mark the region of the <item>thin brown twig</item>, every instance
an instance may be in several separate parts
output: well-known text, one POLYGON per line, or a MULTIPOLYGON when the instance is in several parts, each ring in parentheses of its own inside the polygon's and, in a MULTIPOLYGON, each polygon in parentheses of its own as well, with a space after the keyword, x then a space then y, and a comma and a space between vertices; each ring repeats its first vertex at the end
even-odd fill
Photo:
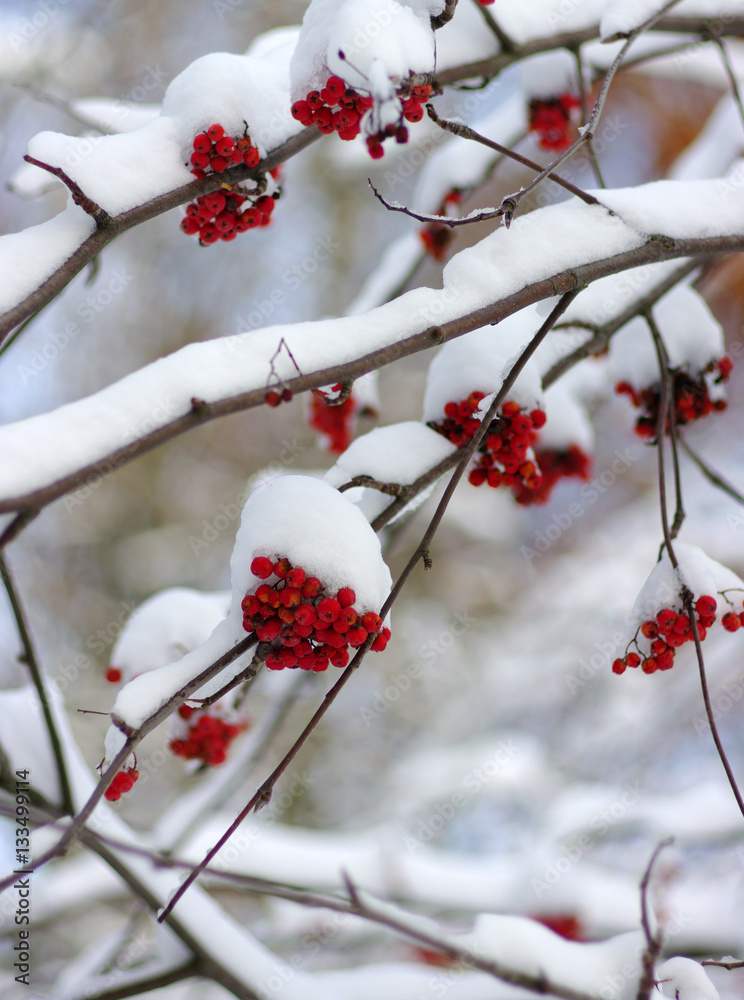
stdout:
MULTIPOLYGON (((583 58, 582 56, 581 45, 576 45, 573 51, 577 70, 578 93, 581 104, 582 121, 586 121, 589 115, 583 58)), ((595 150, 593 144, 589 144, 589 154, 595 176, 600 188, 604 189, 606 186, 599 165, 595 150)))
POLYGON ((23 661, 27 667, 38 696, 44 719, 56 766, 62 810, 67 815, 72 815, 75 808, 68 775, 64 752, 48 697, 46 686, 38 660, 22 602, 4 553, 0 551, 0 572, 14 616, 19 636, 24 650, 23 661))
POLYGON ((648 901, 648 891, 654 865, 661 852, 667 847, 674 843, 674 837, 669 837, 658 844, 653 852, 646 869, 640 885, 641 905, 641 921, 646 943, 642 959, 643 972, 639 984, 636 1000, 648 1000, 655 983, 654 968, 663 946, 663 935, 660 931, 652 933, 648 901))
POLYGON ((683 450, 710 482, 740 504, 744 505, 744 495, 707 464, 691 447, 684 437, 679 434, 679 440, 683 450))
POLYGON ((80 186, 61 168, 53 166, 28 155, 23 155, 25 161, 46 171, 63 182, 70 192, 73 202, 81 208, 96 221, 98 227, 106 227, 112 224, 112 217, 84 192, 80 186))
POLYGON ((734 72, 725 46, 723 40, 718 32, 711 31, 711 38, 719 50, 724 67, 727 74, 736 105, 743 125, 744 125, 744 107, 738 82, 734 72))
MULTIPOLYGON (((432 104, 427 104, 427 112, 431 120, 441 129, 457 136, 477 142, 500 153, 502 157, 511 159, 539 173, 544 169, 540 164, 505 146, 479 133, 471 127, 462 123, 443 118, 438 115, 432 104)), ((549 179, 588 204, 600 204, 599 200, 557 174, 551 173, 549 179)))
POLYGON ((21 533, 38 515, 40 511, 34 508, 27 508, 21 510, 5 529, 0 536, 0 553, 4 551, 7 546, 18 537, 21 533))
POLYGON ((673 377, 665 344, 652 310, 650 309, 643 314, 651 333, 656 350, 661 382, 661 397, 659 407, 659 418, 662 425, 660 430, 657 426, 657 447, 660 453, 659 477, 662 494, 662 518, 670 559, 676 570, 676 563, 670 544, 677 536, 685 517, 680 474, 677 441, 677 431, 673 377), (663 456, 662 452, 667 423, 669 427, 674 474, 676 506, 673 524, 669 527, 667 519, 663 456))
POLYGON ((691 595, 688 591, 684 596, 684 604, 686 613, 690 621, 694 640, 704 705, 711 733, 720 759, 739 809, 744 817, 744 801, 720 737, 710 698, 700 637, 691 595))
POLYGON ((516 54, 519 49, 516 43, 507 33, 499 23, 488 8, 480 4, 478 0, 473 0, 478 10, 481 14, 490 31, 495 35, 500 44, 502 51, 512 54, 516 54))
POLYGON ((704 966, 714 966, 721 967, 730 971, 740 968, 744 968, 744 961, 734 960, 730 961, 706 959, 699 963, 704 966))

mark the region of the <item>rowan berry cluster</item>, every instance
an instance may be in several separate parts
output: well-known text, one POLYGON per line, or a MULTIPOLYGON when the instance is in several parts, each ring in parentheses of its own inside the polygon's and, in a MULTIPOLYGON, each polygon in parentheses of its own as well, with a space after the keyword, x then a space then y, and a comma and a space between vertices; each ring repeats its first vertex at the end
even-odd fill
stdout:
POLYGON ((124 794, 130 791, 139 777, 139 772, 133 768, 128 770, 126 768, 115 775, 111 783, 104 793, 104 797, 109 801, 116 801, 124 794))
MULTIPOLYGON (((479 448, 479 459, 467 478, 474 487, 486 483, 494 489, 502 485, 538 491, 543 483, 540 469, 528 452, 537 440, 536 431, 545 425, 546 415, 540 408, 527 413, 514 401, 507 401, 502 406, 500 415, 491 423, 487 434, 479 448)), ((486 394, 476 391, 460 402, 449 401, 444 407, 445 418, 442 423, 430 422, 429 425, 459 447, 470 441, 480 426, 480 420, 474 416, 486 394)))
MULTIPOLYGON (((734 365, 727 356, 710 362, 697 379, 684 370, 675 371, 672 381, 675 422, 677 426, 683 426, 712 412, 725 410, 727 405, 724 399, 711 400, 706 375, 715 384, 727 382, 734 365)), ((616 393, 628 396, 634 407, 643 411, 636 420, 635 433, 644 438, 654 438, 657 432, 661 397, 660 385, 655 385, 639 390, 626 381, 620 381, 615 388, 616 393)), ((665 433, 670 433, 670 425, 667 417, 665 433)))
MULTIPOLYGON (((224 185, 222 190, 203 195, 186 207, 186 215, 179 226, 186 235, 198 235, 200 244, 206 246, 219 241, 231 241, 240 233, 255 228, 269 225, 274 207, 276 195, 258 195, 254 192, 246 192, 237 185, 224 185)), ((230 166, 242 163, 250 167, 258 166, 260 155, 247 133, 236 139, 226 135, 223 125, 216 123, 194 138, 191 158, 192 174, 200 180, 210 173, 221 173, 230 166)))
POLYGON ((577 478, 584 481, 588 481, 591 464, 591 459, 578 445, 572 444, 566 450, 535 448, 535 459, 542 477, 542 485, 537 489, 528 489, 520 483, 512 487, 516 501, 522 505, 534 505, 547 503, 557 482, 562 478, 577 478))
POLYGON ((540 148, 560 153, 574 142, 576 128, 575 113, 581 106, 580 99, 570 94, 564 94, 550 99, 533 99, 529 106, 529 130, 538 134, 540 148))
MULTIPOLYGON (((329 403, 319 391, 315 391, 311 396, 310 403, 310 426, 324 437, 326 449, 333 454, 342 454, 351 444, 354 417, 357 409, 357 404, 353 395, 349 395, 347 399, 337 404, 329 403)), ((342 385, 338 383, 330 388, 334 391, 341 391, 342 385)))
MULTIPOLYGON (((640 666, 643 672, 649 674, 661 670, 667 670, 673 667, 676 650, 687 642, 694 641, 692 623, 686 611, 667 607, 660 610, 656 616, 643 622, 631 643, 637 649, 626 652, 625 657, 615 659, 611 670, 616 674, 623 674, 628 667, 633 668, 640 666), (647 651, 643 654, 638 643, 639 634, 651 643, 647 651)), ((700 641, 704 641, 708 630, 716 621, 717 600, 711 595, 703 595, 696 600, 694 607, 697 630, 700 641)), ((729 611, 722 616, 721 623, 726 631, 737 631, 744 623, 744 608, 742 612, 729 611)))
MULTIPOLYGON (((455 234, 453 227, 433 221, 426 224, 419 234, 427 252, 435 261, 444 261, 447 249, 454 238, 455 234)), ((436 214, 444 216, 451 214, 452 209, 461 203, 462 195, 458 189, 452 189, 445 197, 436 214)))
POLYGON ((186 217, 181 221, 180 229, 188 235, 198 235, 200 245, 206 246, 219 241, 232 241, 240 233, 255 228, 269 226, 277 195, 264 194, 257 197, 243 190, 236 184, 221 191, 216 191, 200 196, 186 207, 186 217))
MULTIPOLYGON (((291 109, 291 115, 305 127, 315 127, 324 134, 336 132, 342 140, 351 141, 360 134, 362 116, 373 107, 374 101, 371 96, 365 96, 346 86, 345 80, 332 74, 322 89, 310 91, 304 100, 295 101, 291 109)), ((367 137, 367 145, 370 154, 375 160, 383 155, 382 143, 388 136, 394 136, 400 144, 408 141, 408 131, 401 121, 396 125, 389 125, 381 132, 367 137)), ((410 95, 404 98, 402 118, 409 122, 419 122, 423 116, 422 102, 426 100, 431 92, 430 86, 416 86, 411 89, 410 95)))
POLYGON ((261 642, 271 644, 265 663, 269 669, 297 668, 315 671, 325 671, 329 663, 342 669, 349 661, 349 648, 355 649, 364 644, 370 634, 377 634, 370 648, 375 651, 384 651, 391 634, 378 614, 371 611, 363 612, 355 610, 356 594, 350 587, 342 587, 335 595, 327 594, 324 585, 317 577, 310 576, 300 567, 294 567, 285 556, 274 561, 265 556, 256 556, 251 563, 251 572, 264 582, 242 600, 243 626, 248 633, 254 632, 261 642))
POLYGON ((178 715, 190 723, 185 737, 173 739, 169 744, 169 748, 173 754, 187 760, 198 760, 205 765, 214 766, 221 764, 226 760, 228 748, 234 739, 246 728, 245 724, 232 724, 221 718, 184 704, 179 707, 178 715))

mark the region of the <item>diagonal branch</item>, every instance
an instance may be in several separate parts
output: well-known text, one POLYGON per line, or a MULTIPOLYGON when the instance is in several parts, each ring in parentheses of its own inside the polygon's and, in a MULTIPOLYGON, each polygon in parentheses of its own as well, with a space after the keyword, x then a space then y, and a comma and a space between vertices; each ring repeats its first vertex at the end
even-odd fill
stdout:
POLYGON ((112 224, 112 217, 106 212, 94 201, 85 194, 78 184, 74 181, 60 167, 55 167, 28 155, 23 155, 25 161, 46 171, 61 180, 69 190, 73 201, 95 220, 99 227, 106 227, 112 224))
POLYGON ((657 859, 663 850, 674 843, 674 838, 670 837, 660 842, 656 847, 649 861, 640 885, 641 903, 641 918, 646 944, 642 958, 643 971, 635 1000, 648 1000, 655 984, 654 968, 663 946, 663 936, 661 932, 652 933, 648 903, 648 893, 652 872, 657 859))
POLYGON ((64 753, 54 718, 22 603, 4 553, 0 550, 0 572, 15 619, 17 628, 24 650, 23 659, 30 674, 39 699, 56 766, 59 785, 62 809, 65 814, 72 815, 74 811, 74 804, 68 776, 64 753))

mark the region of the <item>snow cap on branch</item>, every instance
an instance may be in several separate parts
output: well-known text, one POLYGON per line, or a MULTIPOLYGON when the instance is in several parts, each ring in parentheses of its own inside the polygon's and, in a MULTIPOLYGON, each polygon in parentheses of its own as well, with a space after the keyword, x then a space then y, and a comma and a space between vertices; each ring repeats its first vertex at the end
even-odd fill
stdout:
POLYGON ((659 983, 663 995, 678 1000, 719 1000, 719 993, 700 964, 688 958, 677 956, 668 960, 658 967, 656 971, 656 978, 659 983))
MULTIPOLYGON (((498 391, 507 375, 541 324, 536 322, 534 310, 524 310, 507 318, 495 326, 485 326, 444 345, 430 366, 424 403, 424 421, 440 420, 447 402, 464 400, 475 390, 489 395, 498 391)), ((539 371, 535 361, 530 359, 509 391, 508 399, 516 401, 521 407, 531 410, 542 405, 542 393, 539 371)))
POLYGON ((304 99, 307 94, 324 86, 330 73, 340 76, 354 89, 370 93, 380 102, 390 99, 395 89, 412 74, 431 74, 435 67, 435 43, 430 18, 444 10, 444 0, 410 0, 405 5, 392 0, 314 0, 307 9, 290 69, 292 100, 304 99))
POLYGON ((359 508, 330 485, 310 476, 292 475, 274 478, 255 489, 245 505, 231 560, 232 584, 232 614, 238 620, 242 618, 241 602, 246 593, 253 592, 262 581, 251 572, 251 562, 255 556, 267 556, 274 561, 286 557, 292 564, 317 577, 330 593, 344 587, 351 587, 356 595, 355 608, 378 613, 392 587, 390 572, 382 557, 379 540, 359 508))

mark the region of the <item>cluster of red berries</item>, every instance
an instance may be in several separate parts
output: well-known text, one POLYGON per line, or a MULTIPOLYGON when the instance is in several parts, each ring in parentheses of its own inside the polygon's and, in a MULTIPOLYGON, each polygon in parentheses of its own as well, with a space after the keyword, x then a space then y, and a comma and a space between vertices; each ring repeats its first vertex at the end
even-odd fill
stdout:
POLYGON ((229 744, 246 728, 245 724, 232 724, 219 717, 213 716, 184 704, 179 707, 178 714, 182 719, 190 721, 195 712, 199 716, 189 727, 186 737, 171 740, 169 747, 172 753, 187 760, 198 760, 207 765, 214 766, 222 763, 226 760, 229 744))
MULTIPOLYGON (((526 455, 537 439, 536 431, 545 425, 545 413, 538 408, 526 414, 515 401, 507 401, 502 406, 500 415, 493 421, 480 448, 477 463, 468 476, 469 482, 476 487, 486 483, 493 488, 503 485, 537 491, 542 487, 543 481, 539 466, 526 455)), ((444 408, 445 418, 442 423, 430 422, 429 426, 445 436, 459 448, 473 438, 481 423, 474 415, 486 395, 478 390, 460 402, 449 401, 444 408)))
POLYGON ((139 772, 135 769, 125 769, 116 774, 111 783, 104 793, 104 797, 109 801, 116 801, 124 794, 130 791, 139 777, 139 772))
MULTIPOLYGON (((714 374, 714 383, 727 382, 734 364, 727 356, 710 363, 698 379, 681 370, 674 373, 673 385, 675 421, 678 426, 682 426, 707 415, 712 412, 725 410, 727 405, 724 399, 711 400, 705 378, 706 374, 714 374)), ((658 415, 661 396, 660 387, 656 385, 639 390, 625 381, 616 384, 615 390, 618 394, 627 395, 635 407, 644 411, 636 420, 635 433, 644 438, 652 438, 656 436, 658 425, 658 415)), ((665 431, 668 435, 670 430, 668 418, 665 431)))
POLYGON ((379 615, 370 611, 361 614, 354 607, 356 596, 351 588, 343 587, 333 596, 326 594, 324 586, 318 578, 310 576, 300 567, 294 567, 285 556, 274 562, 266 556, 256 556, 251 563, 251 573, 266 582, 258 586, 254 594, 247 594, 242 602, 244 630, 255 633, 259 641, 272 644, 265 662, 269 669, 297 668, 315 671, 325 671, 329 663, 342 669, 349 662, 349 648, 359 648, 371 634, 378 633, 370 648, 375 651, 384 651, 391 634, 379 615))
MULTIPOLYGON (((654 618, 644 621, 638 630, 642 636, 651 642, 648 654, 642 654, 638 646, 638 632, 633 641, 638 651, 627 652, 624 658, 615 659, 612 665, 612 672, 622 675, 628 667, 635 668, 639 666, 646 674, 673 668, 676 649, 694 639, 691 620, 685 612, 671 608, 663 608, 654 618)), ((696 624, 700 642, 706 638, 707 631, 716 621, 717 600, 712 596, 704 594, 695 601, 696 624)), ((722 616, 721 622, 726 631, 737 631, 744 623, 744 613, 729 611, 722 616)))
POLYGON ((316 126, 321 133, 328 134, 336 131, 342 140, 350 141, 360 134, 361 120, 364 113, 373 106, 373 99, 359 94, 346 86, 345 81, 339 77, 332 75, 320 91, 314 90, 308 93, 305 100, 299 100, 292 105, 291 115, 305 127, 316 126))
POLYGON ((236 139, 226 135, 223 125, 215 123, 204 132, 196 135, 193 141, 193 151, 191 157, 192 173, 200 179, 206 176, 209 170, 215 173, 221 173, 230 166, 242 163, 249 167, 256 167, 260 160, 260 154, 247 134, 236 139))
POLYGON ((424 113, 423 106, 431 94, 431 85, 420 85, 411 87, 410 95, 402 99, 402 118, 397 125, 391 123, 379 132, 368 136, 366 141, 369 154, 374 159, 379 159, 384 155, 383 142, 388 138, 394 137, 398 144, 405 144, 408 140, 408 129, 403 123, 403 119, 410 123, 416 123, 422 120, 424 113))
POLYGON ((542 485, 537 489, 530 489, 521 484, 512 487, 516 501, 522 505, 537 505, 547 503, 557 482, 562 478, 577 478, 584 481, 588 481, 591 465, 591 458, 575 444, 563 450, 535 448, 535 458, 542 477, 542 485))
POLYGON ((188 235, 198 235, 200 245, 206 246, 219 241, 232 241, 238 234, 255 228, 269 225, 275 204, 276 195, 262 195, 254 199, 251 195, 235 185, 222 191, 216 191, 200 196, 186 207, 186 215, 180 225, 181 230, 188 235))
MULTIPOLYGON (((433 221, 426 224, 419 234, 421 239, 428 254, 437 261, 444 261, 447 249, 454 238, 455 234, 453 227, 433 221)), ((462 196, 460 190, 452 189, 445 197, 437 213, 443 216, 448 215, 452 212, 450 206, 459 206, 462 196)))
MULTIPOLYGON (((357 403, 352 393, 342 402, 335 405, 327 401, 321 391, 317 390, 311 395, 310 404, 310 426, 324 437, 326 449, 333 454, 341 454, 350 446, 352 439, 353 422, 357 409, 357 403)), ((338 383, 330 388, 337 392, 342 389, 342 385, 338 383)))
MULTIPOLYGON (((347 86, 344 80, 332 74, 322 89, 309 92, 304 100, 299 100, 292 105, 291 115, 305 127, 315 127, 325 135, 336 131, 342 140, 351 141, 360 134, 362 116, 375 104, 372 97, 362 95, 347 86)), ((431 94, 431 86, 415 86, 403 101, 403 118, 409 122, 419 122, 423 116, 422 104, 431 94)), ((391 125, 381 132, 367 138, 367 146, 370 154, 375 160, 383 155, 382 143, 388 136, 394 136, 400 144, 408 141, 408 131, 401 121, 397 126, 391 125)))
POLYGON ((529 131, 539 134, 539 144, 543 149, 560 152, 567 148, 574 140, 575 125, 574 112, 581 107, 580 99, 570 94, 564 94, 550 99, 533 99, 529 106, 529 131))

